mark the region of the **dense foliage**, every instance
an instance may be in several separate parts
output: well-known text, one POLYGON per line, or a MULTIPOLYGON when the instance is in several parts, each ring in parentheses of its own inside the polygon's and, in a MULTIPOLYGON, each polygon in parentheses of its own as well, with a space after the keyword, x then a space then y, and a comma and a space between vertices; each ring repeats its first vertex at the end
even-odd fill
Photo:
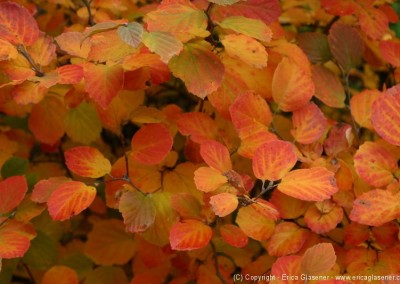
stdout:
POLYGON ((400 181, 400 45, 399 2, 390 0, 164 0, 160 3, 140 0, 19 0, 14 2, 0 1, 0 244, 0 283, 84 284, 189 283, 289 283, 364 283, 369 275, 371 283, 383 283, 379 277, 400 274, 400 181), (334 276, 349 276, 338 281, 334 276))

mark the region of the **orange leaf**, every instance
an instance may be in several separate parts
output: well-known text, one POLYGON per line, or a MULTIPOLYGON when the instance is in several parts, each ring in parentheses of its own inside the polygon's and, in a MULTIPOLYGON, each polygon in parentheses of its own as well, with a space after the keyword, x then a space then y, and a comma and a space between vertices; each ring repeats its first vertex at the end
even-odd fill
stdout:
POLYGON ((229 152, 227 148, 222 144, 216 141, 211 140, 201 144, 200 149, 200 154, 201 156, 207 164, 209 166, 214 169, 218 170, 219 172, 223 173, 227 172, 232 169, 232 165, 229 152))
POLYGON ((94 224, 93 228, 87 236, 88 238, 85 244, 84 250, 85 254, 91 258, 97 265, 122 265, 128 262, 133 256, 135 252, 135 242, 131 234, 126 232, 123 224, 120 220, 114 219, 110 219, 108 220, 103 220, 94 224))
POLYGON ((286 278, 288 280, 282 283, 295 284, 299 284, 304 283, 304 280, 301 280, 301 265, 302 257, 300 256, 292 255, 290 256, 286 256, 278 258, 272 266, 271 270, 271 274, 275 276, 278 279, 286 278), (287 276, 291 276, 290 278, 287 276))
POLYGON ((278 140, 277 136, 267 130, 263 130, 265 131, 260 131, 247 137, 243 139, 241 144, 238 150, 238 152, 240 155, 245 157, 251 159, 253 158, 256 150, 261 146, 268 141, 273 141, 278 140))
POLYGON ((24 176, 12 176, 0 182, 0 214, 4 214, 13 210, 20 204, 24 197, 28 189, 26 180, 24 176))
POLYGON ((238 205, 238 200, 236 195, 229 193, 221 193, 216 195, 215 195, 210 198, 210 204, 215 214, 220 217, 224 217, 228 215, 237 209, 238 205))
POLYGON ((207 246, 211 239, 212 235, 212 229, 208 226, 201 222, 196 220, 189 220, 191 219, 175 223, 172 227, 170 231, 170 236, 169 236, 171 248, 174 250, 190 250, 199 249, 207 246))
POLYGON ((39 29, 37 23, 31 14, 23 7, 16 3, 12 2, 2 2, 0 5, 0 38, 7 40, 15 45, 22 44, 29 46, 33 44, 38 39, 39 35, 39 29))
POLYGON ((293 112, 292 121, 293 119, 293 128, 291 131, 291 133, 297 142, 304 144, 311 144, 315 142, 320 139, 324 132, 327 125, 327 121, 324 115, 317 105, 312 102, 302 108, 297 110, 293 112))
POLYGON ((84 36, 82 33, 76 32, 65 32, 55 38, 61 50, 62 50, 70 55, 83 58, 87 58, 91 47, 90 41, 88 40, 84 40, 84 36))
POLYGON ((399 202, 400 198, 399 194, 394 195, 390 192, 385 190, 378 189, 372 190, 362 194, 354 201, 353 208, 350 215, 350 219, 361 224, 372 226, 380 226, 400 216, 400 209, 399 202))
POLYGON ((343 108, 345 105, 345 91, 341 82, 338 76, 330 70, 322 65, 312 65, 312 79, 315 85, 315 96, 325 104, 328 106, 336 108, 343 108))
POLYGON ((233 123, 241 139, 246 139, 246 138, 259 132, 268 130, 268 127, 272 120, 272 114, 267 103, 260 95, 250 92, 245 92, 245 93, 237 97, 230 107, 229 110, 233 123))
POLYGON ((101 107, 105 109, 109 105, 112 100, 118 93, 122 89, 124 76, 122 66, 117 64, 112 66, 100 64, 86 63, 84 66, 85 89, 88 93, 90 98, 97 102, 101 107))
POLYGON ((55 284, 53 283, 62 284, 78 284, 79 282, 78 276, 76 271, 66 266, 62 265, 58 265, 54 266, 45 273, 42 280, 41 284, 55 284))
POLYGON ((167 64, 172 57, 179 54, 183 48, 183 44, 175 37, 169 33, 163 32, 155 32, 147 33, 147 32, 143 34, 143 42, 149 50, 159 55, 162 62, 167 64))
POLYGON ((334 174, 325 168, 321 167, 316 167, 308 169, 300 169, 292 171, 287 174, 283 178, 281 182, 278 187, 280 191, 292 197, 307 201, 321 201, 329 198, 338 191, 338 189, 335 181, 334 174))
POLYGON ((131 141, 131 145, 132 149, 131 156, 134 160, 140 163, 147 165, 154 165, 159 163, 163 161, 171 150, 173 143, 173 138, 168 128, 164 124, 160 123, 156 123, 154 124, 150 124, 143 126, 140 130, 136 132, 131 141))
POLYGON ((208 140, 214 140, 218 135, 218 128, 214 120, 208 115, 204 113, 200 112, 193 112, 189 113, 185 113, 180 115, 177 121, 177 126, 182 135, 189 136, 191 140, 197 143, 202 143, 208 140))
POLYGON ((396 40, 388 40, 384 41, 380 41, 380 42, 379 46, 384 60, 391 64, 391 65, 395 67, 399 67, 400 65, 400 41, 396 40))
POLYGON ((228 181, 227 177, 223 175, 220 171, 209 167, 199 167, 194 173, 194 181, 198 190, 205 192, 209 192, 213 191, 217 189, 224 184, 228 182, 228 181))
POLYGON ((15 59, 18 55, 18 52, 16 48, 9 42, 0 38, 0 61, 7 61, 11 59, 15 59))
POLYGON ((277 209, 278 210, 281 217, 281 218, 286 219, 296 219, 302 215, 304 214, 307 209, 308 205, 308 203, 302 200, 297 199, 284 194, 278 190, 272 192, 272 195, 270 201, 277 209))
POLYGON ((358 14, 358 18, 361 29, 367 36, 374 40, 378 40, 388 31, 389 27, 389 21, 385 13, 374 7, 363 7, 358 14))
POLYGON ((216 55, 212 52, 212 48, 210 44, 203 40, 186 43, 182 51, 179 55, 172 58, 169 62, 169 67, 173 74, 184 82, 189 92, 203 99, 209 94, 217 90, 221 85, 224 74, 224 66, 216 55))
POLYGON ((370 235, 370 230, 368 226, 362 225, 355 222, 351 222, 344 227, 344 239, 346 244, 353 246, 357 246, 362 243, 368 240, 370 235))
POLYGON ((305 106, 314 94, 315 88, 310 76, 305 73, 305 71, 292 60, 284 57, 278 65, 274 73, 272 83, 272 95, 274 100, 278 105, 280 109, 286 112, 290 112, 305 106))
POLYGON ((371 117, 373 126, 376 132, 384 139, 393 145, 400 146, 400 112, 398 111, 400 108, 400 92, 396 92, 383 94, 378 98, 375 101, 372 105, 372 113, 371 117))
POLYGON ((59 75, 59 84, 78 84, 81 80, 83 77, 83 67, 80 65, 72 64, 68 64, 70 65, 65 65, 58 68, 57 67, 57 71, 59 75))
POLYGON ((238 212, 236 219, 236 222, 246 235, 256 240, 260 241, 264 241, 269 239, 273 233, 275 228, 275 223, 271 216, 259 207, 261 205, 254 204, 245 207, 241 207, 238 212))
POLYGON ((28 47, 28 51, 31 57, 34 61, 34 62, 40 66, 46 66, 50 64, 56 57, 56 46, 53 42, 53 39, 45 34, 41 32, 38 39, 35 42, 32 46, 28 47))
POLYGON ((64 119, 67 113, 67 111, 62 101, 58 97, 52 96, 46 96, 40 103, 33 106, 31 113, 29 117, 29 128, 33 133, 36 138, 40 141, 50 145, 54 144, 63 136, 65 132, 65 128, 64 119))
POLYGON ((329 14, 339 16, 349 15, 357 13, 359 11, 360 7, 358 3, 354 1, 344 0, 335 0, 337 1, 333 2, 330 0, 322 0, 321 3, 322 8, 324 8, 329 14))
POLYGON ((74 173, 81 176, 85 177, 98 178, 102 177, 107 174, 111 172, 111 165, 109 160, 103 156, 103 154, 97 149, 92 147, 86 146, 81 146, 79 147, 75 147, 68 150, 64 153, 67 167, 74 173))
MULTIPOLYGON (((192 195, 188 193, 184 192, 178 192, 180 193, 173 194, 171 200, 171 205, 174 210, 178 212, 181 217, 187 219, 195 219, 199 218, 200 214, 201 214, 202 206, 198 199, 192 195)), ((178 184, 175 185, 182 189, 178 184)), ((162 189, 166 190, 165 185, 162 189)), ((165 181, 165 176, 164 179, 165 181)))
POLYGON ((354 119, 360 126, 373 130, 373 127, 371 119, 371 112, 372 106, 374 102, 382 93, 377 90, 365 90, 352 96, 350 102, 351 112, 354 119))
POLYGON ((309 234, 307 230, 301 228, 294 223, 288 222, 282 222, 276 226, 273 234, 266 244, 266 246, 269 255, 277 257, 283 256, 296 253, 301 249, 308 235, 309 234))
POLYGON ((235 247, 241 248, 246 246, 248 242, 248 238, 244 232, 238 227, 234 225, 230 224, 224 224, 224 225, 220 227, 220 233, 223 240, 227 243, 235 247))
POLYGON ((96 189, 91 186, 86 186, 84 183, 76 181, 69 181, 62 184, 54 190, 48 200, 48 209, 51 216, 53 220, 57 220, 61 221, 69 219, 73 216, 78 214, 90 206, 94 199, 96 195, 96 189))
POLYGON ((394 174, 398 167, 396 157, 382 145, 374 142, 368 142, 363 143, 357 151, 354 156, 354 166, 357 173, 364 181, 371 185, 375 187, 384 187, 395 180, 394 174))
POLYGON ((297 157, 294 151, 293 145, 285 141, 279 140, 274 140, 265 143, 256 150, 254 154, 252 162, 254 175, 259 179, 263 180, 263 181, 267 180, 274 181, 281 179, 286 175, 297 162, 297 157))
POLYGON ((302 272, 308 275, 315 275, 325 273, 332 269, 336 262, 336 256, 335 251, 331 243, 320 243, 306 250, 301 261, 301 268, 302 272))
POLYGON ((0 258, 5 258, 5 259, 22 257, 26 252, 30 246, 30 242, 36 235, 35 229, 31 224, 27 223, 22 223, 11 219, 7 220, 0 216, 0 223, 4 223, 0 228, 0 258))
POLYGON ((313 206, 309 207, 304 216, 304 220, 309 228, 314 232, 318 234, 326 233, 332 230, 342 221, 343 215, 343 209, 332 202, 328 200, 322 202, 318 202, 313 206))
POLYGON ((147 230, 155 221, 156 213, 156 209, 155 204, 151 195, 145 195, 139 192, 135 191, 129 191, 122 194, 119 205, 119 210, 122 214, 127 231, 134 233, 142 232, 147 230))

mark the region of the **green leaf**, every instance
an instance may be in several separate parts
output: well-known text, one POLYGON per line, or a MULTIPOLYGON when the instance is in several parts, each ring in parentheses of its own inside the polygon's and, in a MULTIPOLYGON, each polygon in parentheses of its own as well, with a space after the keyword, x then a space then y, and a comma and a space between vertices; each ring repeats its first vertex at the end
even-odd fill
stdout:
POLYGON ((3 165, 1 169, 1 174, 3 178, 7 178, 13 176, 19 175, 23 175, 28 171, 29 167, 29 160, 18 157, 12 157, 6 161, 3 165))
POLYGON ((41 231, 37 231, 37 236, 31 241, 31 245, 29 249, 26 253, 23 258, 24 262, 33 268, 40 270, 47 270, 55 264, 57 257, 57 243, 50 237, 41 231))
POLYGON ((331 59, 332 55, 329 48, 329 45, 327 36, 321 33, 313 32, 308 32, 298 35, 298 45, 304 52, 307 56, 310 61, 315 64, 318 63, 323 63, 331 59))
POLYGON ((260 20, 256 19, 252 19, 241 16, 235 16, 229 17, 224 19, 219 25, 225 29, 229 29, 241 34, 257 39, 261 41, 269 42, 272 37, 272 32, 270 28, 266 24, 260 20))
POLYGON ((106 266, 100 266, 90 272, 87 276, 83 284, 107 284, 112 283, 125 284, 129 283, 126 275, 122 268, 118 267, 106 266))
POLYGON ((185 84, 188 90, 188 91, 201 98, 205 98, 209 94, 217 90, 221 85, 224 74, 224 66, 216 55, 212 51, 212 46, 207 42, 203 40, 186 43, 183 50, 179 55, 172 58, 169 63, 170 70, 172 71, 173 75, 181 79, 185 84))
POLYGON ((222 6, 226 6, 231 5, 240 1, 241 0, 210 0, 208 1, 222 6))
POLYGON ((155 32, 147 33, 147 32, 143 34, 143 42, 150 50, 150 51, 154 52, 159 55, 164 63, 168 63, 171 58, 175 55, 177 55, 182 51, 183 45, 177 38, 170 34, 165 32, 155 32))
POLYGON ((142 39, 143 31, 143 26, 140 24, 135 22, 131 22, 126 26, 120 26, 117 31, 120 38, 126 43, 134 47, 135 48, 139 45, 142 39))
POLYGON ((60 264, 63 265, 67 266, 75 270, 77 273, 80 280, 83 278, 92 270, 93 266, 93 262, 86 256, 83 253, 79 252, 75 252, 73 253, 68 255, 63 259, 61 260, 60 264))

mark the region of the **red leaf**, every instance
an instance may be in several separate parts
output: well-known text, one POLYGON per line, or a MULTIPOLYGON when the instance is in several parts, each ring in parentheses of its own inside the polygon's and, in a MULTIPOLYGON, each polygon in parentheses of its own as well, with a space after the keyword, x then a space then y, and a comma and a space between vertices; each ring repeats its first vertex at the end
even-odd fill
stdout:
POLYGON ((37 23, 31 14, 23 7, 16 3, 12 2, 2 2, 0 5, 0 38, 4 39, 11 42, 15 45, 22 44, 29 46, 33 44, 37 40, 39 36, 39 29, 37 23))
POLYGON ((96 189, 91 186, 86 186, 84 183, 76 181, 70 181, 61 184, 57 189, 55 189, 48 200, 48 209, 51 216, 53 220, 57 220, 61 221, 69 219, 73 216, 78 214, 90 206, 94 199, 96 195, 96 189))
POLYGON ((30 246, 30 242, 36 235, 35 229, 31 224, 27 224, 23 223, 13 220, 5 220, 5 218, 0 218, 0 223, 6 222, 0 227, 0 258, 5 258, 5 259, 22 257, 26 252, 30 246))
POLYGON ((172 148, 173 142, 173 138, 168 128, 164 124, 160 123, 153 124, 144 125, 140 130, 136 132, 131 141, 131 145, 132 149, 131 156, 134 160, 140 163, 147 165, 154 165, 159 163, 163 161, 166 157, 172 148))
POLYGON ((305 281, 300 279, 301 271, 301 265, 302 257, 300 256, 293 255, 291 256, 286 256, 278 258, 272 266, 271 270, 271 274, 275 276, 278 279, 286 278, 287 279, 284 283, 296 284, 305 283, 303 282, 305 281), (291 275, 291 278, 287 277, 291 275))
POLYGON ((118 93, 122 89, 123 85, 124 76, 122 66, 118 64, 111 66, 100 64, 86 63, 84 66, 85 89, 88 93, 90 98, 91 98, 96 102, 104 109, 110 104, 112 100, 118 93))
POLYGON ((338 191, 335 180, 334 174, 325 168, 321 167, 316 167, 308 169, 300 169, 292 171, 285 175, 282 180, 278 187, 280 191, 292 197, 307 201, 322 201, 329 198, 338 191))
POLYGON ((59 82, 57 83, 64 84, 78 84, 81 80, 83 77, 83 67, 79 65, 73 64, 69 64, 71 65, 65 65, 58 68, 57 70, 59 74, 59 82))
POLYGON ((211 140, 201 144, 200 149, 200 154, 208 166, 219 171, 223 173, 227 172, 232 169, 232 165, 229 152, 227 148, 222 144, 216 141, 211 140))
POLYGON ((373 40, 378 40, 388 31, 389 27, 389 21, 386 15, 380 10, 373 7, 364 7, 358 14, 359 23, 362 31, 373 40))
POLYGON ((325 117, 321 110, 318 107, 318 106, 311 102, 302 108, 297 110, 293 112, 292 121, 293 119, 293 128, 291 131, 291 133, 297 142, 304 144, 310 144, 315 142, 320 139, 324 132, 327 125, 327 122, 325 117))
POLYGON ((320 243, 306 250, 304 254, 301 262, 301 266, 302 272, 308 275, 316 275, 328 272, 335 265, 336 261, 336 255, 332 244, 328 243, 320 243))
POLYGON ((4 214, 13 210, 20 204, 24 197, 28 189, 26 180, 24 176, 12 176, 0 182, 0 214, 4 214))
POLYGON ((32 194, 31 198, 33 202, 43 203, 48 201, 48 199, 51 195, 55 189, 63 183, 70 181, 72 180, 66 177, 52 177, 46 180, 41 180, 37 183, 35 185, 32 194))
POLYGON ((204 113, 198 112, 192 112, 190 113, 185 113, 180 115, 177 121, 177 125, 180 132, 185 136, 189 136, 191 140, 195 142, 200 144, 208 140, 215 140, 218 135, 218 128, 214 120, 208 115, 204 113))
POLYGON ((65 158, 67 167, 74 173, 84 177, 99 178, 111 172, 111 165, 109 160, 103 156, 103 154, 97 149, 92 147, 84 146, 79 147, 75 147, 70 149, 65 152, 65 158))
POLYGON ((240 228, 234 225, 230 224, 226 224, 222 226, 221 225, 220 232, 221 236, 224 241, 229 244, 235 247, 241 248, 246 246, 248 242, 248 238, 240 228))
POLYGON ((173 225, 171 229, 169 238, 170 240, 171 248, 175 250, 190 250, 199 249, 207 246, 211 239, 212 235, 212 229, 208 226, 201 222, 196 220, 184 220, 173 225))
POLYGON ((398 111, 400 108, 400 91, 395 93, 387 93, 382 95, 376 99, 372 106, 372 113, 371 117, 373 126, 376 132, 384 139, 393 145, 400 146, 400 112, 398 111))
POLYGON ((329 200, 326 200, 322 202, 318 202, 313 206, 309 207, 304 216, 304 220, 309 228, 314 232, 318 234, 326 233, 332 230, 342 221, 343 215, 343 211, 342 207, 338 206, 334 203, 329 200))
POLYGON ((285 141, 279 140, 273 140, 265 143, 256 150, 254 154, 252 162, 254 175, 259 179, 264 180, 275 181, 280 179, 286 175, 297 162, 297 157, 294 151, 293 145, 285 141))
POLYGON ((391 64, 391 65, 395 67, 399 67, 400 65, 400 41, 398 40, 387 40, 385 41, 381 41, 379 46, 384 60, 391 64))

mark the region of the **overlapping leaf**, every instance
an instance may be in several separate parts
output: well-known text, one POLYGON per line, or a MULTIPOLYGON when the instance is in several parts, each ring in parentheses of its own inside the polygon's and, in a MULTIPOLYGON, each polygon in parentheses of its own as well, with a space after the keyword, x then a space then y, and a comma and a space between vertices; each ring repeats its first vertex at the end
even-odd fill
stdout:
POLYGON ((47 202, 48 199, 51 195, 54 190, 63 183, 72 180, 66 177, 50 177, 52 178, 41 180, 35 184, 32 194, 31 199, 35 202, 42 203, 47 202))
POLYGON ((331 55, 327 38, 327 36, 321 33, 313 32, 306 32, 298 35, 298 45, 304 52, 307 56, 310 61, 315 64, 318 63, 323 63, 331 59, 331 55))
POLYGON ((0 257, 5 259, 22 257, 26 252, 30 246, 30 242, 36 235, 35 229, 32 225, 28 223, 24 223, 13 220, 7 220, 6 221, 4 217, 0 217, 0 222, 3 223, 0 227, 0 257))
POLYGON ((226 224, 222 226, 221 225, 220 232, 221 236, 224 241, 232 246, 241 248, 246 246, 248 242, 248 238, 246 234, 238 227, 234 225, 230 224, 226 224))
POLYGON ((78 276, 75 270, 74 270, 67 266, 61 265, 57 265, 55 266, 54 266, 45 273, 42 280, 41 284, 50 284, 54 283, 65 284, 78 284, 79 282, 78 276))
POLYGON ((127 25, 119 26, 117 30, 118 34, 123 41, 128 44, 134 47, 134 48, 138 47, 138 46, 142 40, 143 31, 144 31, 143 27, 140 23, 132 22, 127 25))
POLYGON ((301 261, 301 266, 302 272, 308 275, 316 275, 321 274, 328 271, 335 265, 336 261, 336 256, 335 251, 332 244, 328 243, 320 243, 306 250, 301 261))
POLYGON ((208 140, 213 140, 217 138, 218 134, 218 129, 217 125, 210 116, 204 113, 198 112, 192 112, 190 113, 186 113, 179 115, 177 121, 177 125, 179 130, 183 135, 188 136, 195 142, 200 144, 208 140))
POLYGON ((232 17, 228 17, 223 20, 219 25, 225 29, 229 29, 241 34, 257 39, 261 41, 268 42, 272 39, 272 32, 270 28, 264 23, 260 20, 248 18, 241 16, 234 16, 232 17))
POLYGON ((227 172, 232 169, 232 164, 229 151, 224 145, 216 141, 211 140, 201 144, 200 151, 201 156, 207 164, 209 166, 214 169, 219 171, 219 172, 223 173, 227 172))
POLYGON ((386 61, 395 67, 399 67, 400 65, 400 41, 396 40, 388 40, 384 41, 381 41, 379 46, 383 57, 386 61))
POLYGON ((97 149, 92 147, 84 146, 76 147, 70 149, 65 152, 65 156, 66 164, 71 171, 81 176, 85 177, 98 178, 110 173, 111 169, 111 165, 108 159, 105 158, 101 152, 97 149))
POLYGON ((374 102, 382 93, 377 90, 363 90, 365 91, 353 95, 350 101, 350 106, 352 115, 357 123, 362 127, 369 128, 367 129, 373 130, 373 126, 371 120, 371 112, 372 106, 374 102))
POLYGON ((200 221, 194 220, 189 219, 181 222, 177 222, 171 229, 169 238, 170 240, 171 248, 175 250, 190 250, 199 249, 205 247, 210 242, 212 235, 212 229, 200 221))
POLYGON ((14 209, 20 204, 24 197, 28 189, 26 180, 24 176, 14 176, 6 179, 0 182, 0 214, 7 213, 14 209))
POLYGON ((220 217, 224 217, 228 215, 238 208, 238 200, 236 195, 229 193, 221 193, 216 195, 215 195, 210 198, 210 204, 215 214, 220 217))
POLYGON ((181 52, 183 48, 183 44, 176 38, 172 35, 166 32, 155 32, 147 33, 147 32, 143 34, 143 43, 153 52, 154 52, 160 56, 162 62, 167 63, 173 56, 177 55, 181 52))
POLYGON ((304 216, 304 220, 309 228, 314 232, 318 234, 326 233, 332 230, 342 221, 343 215, 343 208, 339 206, 328 200, 327 201, 319 202, 313 206, 309 207, 304 216))

